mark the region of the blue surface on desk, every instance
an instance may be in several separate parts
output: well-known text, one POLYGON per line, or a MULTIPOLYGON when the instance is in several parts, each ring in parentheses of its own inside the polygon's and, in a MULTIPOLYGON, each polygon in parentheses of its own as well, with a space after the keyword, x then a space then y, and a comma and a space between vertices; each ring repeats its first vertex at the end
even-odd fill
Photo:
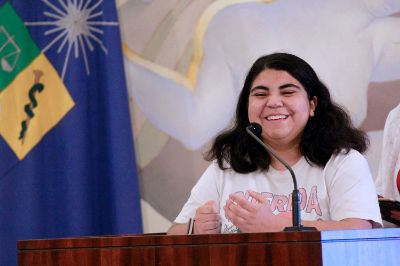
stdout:
POLYGON ((370 265, 383 266, 400 265, 399 259, 400 257, 400 228, 388 228, 386 229, 354 230, 330 231, 322 231, 321 234, 322 249, 323 255, 323 265, 332 265, 339 266, 346 265, 370 265))

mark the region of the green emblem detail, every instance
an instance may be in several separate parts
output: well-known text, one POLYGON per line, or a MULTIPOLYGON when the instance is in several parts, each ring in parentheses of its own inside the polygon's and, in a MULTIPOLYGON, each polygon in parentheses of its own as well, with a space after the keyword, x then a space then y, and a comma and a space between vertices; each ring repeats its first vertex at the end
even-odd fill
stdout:
POLYGON ((19 73, 23 70, 40 54, 40 50, 33 41, 29 33, 22 20, 18 16, 13 8, 9 3, 5 3, 0 9, 0 94, 10 84, 19 73))
POLYGON ((34 71, 35 79, 35 83, 31 88, 28 93, 28 96, 30 100, 30 102, 24 106, 25 113, 27 114, 27 118, 21 122, 21 129, 19 137, 19 139, 23 141, 27 130, 28 130, 29 121, 35 116, 33 109, 37 107, 38 103, 34 94, 42 92, 44 88, 43 84, 39 82, 40 78, 43 74, 41 71, 34 71))

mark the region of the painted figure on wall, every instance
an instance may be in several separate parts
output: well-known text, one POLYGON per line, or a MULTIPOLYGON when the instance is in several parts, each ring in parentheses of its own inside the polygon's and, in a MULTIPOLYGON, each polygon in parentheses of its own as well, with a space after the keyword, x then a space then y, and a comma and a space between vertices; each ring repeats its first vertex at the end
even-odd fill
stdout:
MULTIPOLYGON (((126 69, 130 93, 140 111, 136 108, 136 119, 142 131, 148 120, 164 133, 158 133, 158 143, 167 143, 170 136, 177 143, 194 152, 198 151, 231 122, 244 75, 253 60, 261 55, 279 51, 295 53, 308 61, 331 90, 334 99, 348 109, 356 125, 360 126, 367 117, 368 86, 372 82, 396 81, 400 79, 400 16, 400 2, 393 0, 348 0, 310 1, 226 1, 170 1, 127 1, 120 10, 123 34, 127 45, 126 54, 126 69)), ((190 187, 205 167, 201 166, 196 176, 181 181, 190 183, 185 187, 190 187)), ((164 146, 143 164, 143 169, 161 154, 164 146)), ((172 218, 177 213, 167 212, 166 218, 172 218)))

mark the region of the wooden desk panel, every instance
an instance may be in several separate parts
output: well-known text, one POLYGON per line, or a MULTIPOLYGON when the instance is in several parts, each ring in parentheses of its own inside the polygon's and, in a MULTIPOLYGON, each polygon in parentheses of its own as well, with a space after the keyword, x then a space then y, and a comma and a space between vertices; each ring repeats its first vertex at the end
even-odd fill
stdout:
POLYGON ((76 265, 100 265, 104 266, 135 265, 208 265, 224 266, 237 265, 333 265, 398 265, 398 259, 400 252, 400 227, 390 229, 354 230, 311 232, 289 232, 246 234, 171 236, 163 234, 149 234, 110 236, 87 237, 18 241, 18 265, 38 265, 42 266, 51 265, 67 266, 76 265))
POLYGON ((228 265, 322 265, 322 254, 320 232, 281 232, 279 233, 237 234, 213 235, 172 236, 160 235, 135 235, 90 237, 18 241, 18 265, 129 265, 228 265))

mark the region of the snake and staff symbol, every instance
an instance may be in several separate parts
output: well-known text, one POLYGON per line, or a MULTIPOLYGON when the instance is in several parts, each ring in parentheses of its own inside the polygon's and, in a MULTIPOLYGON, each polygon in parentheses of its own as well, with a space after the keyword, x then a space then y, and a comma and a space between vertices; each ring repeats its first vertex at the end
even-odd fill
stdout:
POLYGON ((30 121, 35 115, 33 109, 37 107, 38 103, 34 94, 42 92, 44 88, 44 84, 40 83, 40 79, 43 74, 43 72, 39 70, 34 70, 33 73, 35 77, 34 80, 34 84, 30 89, 28 93, 29 98, 30 102, 25 105, 24 108, 26 115, 27 113, 27 118, 21 122, 21 129, 19 137, 23 144, 30 121))

